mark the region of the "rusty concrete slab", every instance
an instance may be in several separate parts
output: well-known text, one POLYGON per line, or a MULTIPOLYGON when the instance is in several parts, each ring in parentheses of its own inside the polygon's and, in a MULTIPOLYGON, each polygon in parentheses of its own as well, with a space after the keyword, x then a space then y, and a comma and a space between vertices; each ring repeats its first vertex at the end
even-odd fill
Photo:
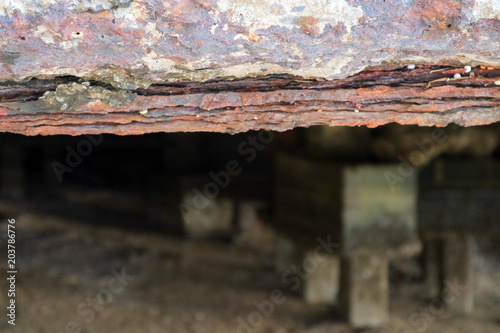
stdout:
POLYGON ((282 0, 268 1, 218 0, 141 1, 133 0, 42 0, 38 1, 0 0, 0 130, 31 135, 98 133, 132 134, 165 131, 206 131, 235 132, 257 129, 284 130, 295 127, 321 124, 375 126, 391 122, 444 126, 452 122, 467 126, 500 121, 500 3, 495 0, 282 0))

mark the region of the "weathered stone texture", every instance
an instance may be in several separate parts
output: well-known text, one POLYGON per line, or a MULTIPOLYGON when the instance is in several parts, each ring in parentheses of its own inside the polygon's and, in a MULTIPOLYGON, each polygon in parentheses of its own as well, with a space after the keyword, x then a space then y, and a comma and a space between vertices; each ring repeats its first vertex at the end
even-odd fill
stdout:
POLYGON ((420 1, 380 0, 330 0, 253 2, 238 0, 198 0, 152 1, 117 0, 0 1, 0 130, 32 135, 45 134, 115 133, 126 134, 165 131, 204 131, 237 132, 260 128, 278 130, 321 124, 336 125, 377 125, 392 122, 442 126, 452 122, 467 126, 499 121, 500 7, 496 0, 426 0, 420 1), (62 91, 72 104, 54 98, 62 91), (409 64, 416 64, 416 70, 401 70, 409 64), (472 74, 463 68, 466 64, 474 67, 472 74), (71 94, 84 95, 75 99, 71 94), (263 81, 251 78, 266 77, 263 81))

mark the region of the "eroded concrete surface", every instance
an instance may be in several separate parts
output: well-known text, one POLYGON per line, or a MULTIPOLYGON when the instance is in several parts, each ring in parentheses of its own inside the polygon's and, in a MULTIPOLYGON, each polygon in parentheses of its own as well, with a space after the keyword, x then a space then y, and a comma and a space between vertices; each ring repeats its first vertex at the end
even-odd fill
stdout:
MULTIPOLYGON (((67 76, 97 83, 108 88, 132 91, 167 82, 226 80, 275 74, 296 76, 300 79, 338 80, 372 69, 390 71, 411 64, 432 69, 436 66, 461 68, 465 65, 500 67, 500 3, 496 0, 280 0, 272 1, 216 0, 142 1, 128 0, 44 0, 38 1, 0 0, 0 82, 24 82, 33 78, 51 79, 57 76, 67 76)), ((230 132, 262 128, 282 130, 296 126, 307 126, 318 123, 332 124, 328 121, 318 119, 303 123, 296 119, 283 122, 283 127, 266 124, 244 125, 240 116, 231 120, 239 124, 214 125, 213 121, 200 124, 190 123, 186 126, 172 125, 155 127, 150 124, 119 129, 116 124, 96 129, 83 126, 75 131, 44 122, 47 128, 36 130, 32 124, 2 126, 1 130, 30 134, 110 132, 121 134, 158 131, 207 130, 230 132)), ((0 96, 0 114, 7 115, 7 110, 49 109, 53 112, 78 109, 79 105, 53 109, 55 104, 19 107, 2 104, 5 99, 0 96)), ((422 121, 423 125, 444 125, 457 119, 422 121)), ((499 120, 499 108, 488 109, 494 114, 494 119, 482 120, 474 123, 488 123, 499 120)), ((116 107, 124 104, 111 105, 106 99, 103 103, 107 112, 117 111, 116 107)), ((406 122, 387 115, 381 122, 406 122)), ((493 86, 492 98, 499 95, 498 78, 493 86)), ((378 121, 375 115, 372 123, 364 120, 360 123, 376 126, 378 121)), ((131 125, 131 120, 124 118, 118 123, 131 125)), ((463 93, 464 97, 476 98, 474 94, 463 93)), ((419 123, 419 118, 413 117, 410 123, 419 123)), ((361 122, 344 122, 355 126, 361 122)), ((12 121, 4 118, 3 123, 12 121)))

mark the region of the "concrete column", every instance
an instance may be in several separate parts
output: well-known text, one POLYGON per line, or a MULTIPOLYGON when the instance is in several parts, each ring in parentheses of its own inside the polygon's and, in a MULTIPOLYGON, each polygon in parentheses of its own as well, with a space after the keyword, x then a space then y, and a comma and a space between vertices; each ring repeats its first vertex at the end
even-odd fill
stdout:
MULTIPOLYGON (((417 224, 417 171, 403 172, 401 165, 394 164, 360 165, 331 164, 286 155, 278 156, 276 164, 275 199, 277 220, 284 226, 306 231, 302 236, 306 238, 310 235, 328 235, 330 242, 341 244, 339 251, 342 257, 340 298, 347 317, 354 328, 377 327, 388 321, 389 293, 388 264, 390 260, 414 255, 421 250, 417 224)), ((327 289, 323 284, 335 269, 326 267, 317 276, 313 274, 307 284, 305 298, 314 302, 324 298, 331 299, 328 293, 336 287, 331 285, 327 289)))
POLYGON ((275 242, 275 253, 274 264, 276 272, 280 274, 284 272, 288 269, 294 264, 298 263, 300 260, 299 250, 292 240, 286 237, 280 235, 275 242))
POLYGON ((473 240, 472 235, 463 233, 455 233, 457 234, 447 235, 443 242, 443 278, 442 291, 443 297, 449 308, 455 311, 463 313, 469 313, 473 312, 474 306, 474 297, 473 272, 471 259, 472 255, 472 248, 473 240))
MULTIPOLYGON (((339 290, 340 270, 340 257, 332 255, 324 256, 326 257, 316 260, 317 267, 311 272, 305 282, 304 297, 307 302, 313 304, 336 304, 339 290)), ((306 251, 306 257, 315 258, 314 251, 306 251)))
POLYGON ((216 236, 226 236, 230 234, 232 230, 232 223, 234 211, 233 201, 225 198, 209 198, 198 192, 190 192, 184 194, 182 202, 180 206, 185 232, 191 238, 208 238, 216 236))
POLYGON ((382 256, 378 256, 375 254, 355 254, 343 259, 342 267, 341 292, 342 301, 347 319, 354 328, 363 328, 378 327, 386 322, 389 316, 389 291, 388 260, 382 256))
POLYGON ((22 198, 25 193, 25 181, 24 158, 24 153, 21 147, 17 145, 9 145, 1 147, 0 155, 1 165, 0 169, 1 175, 1 192, 2 196, 12 198, 22 198))
POLYGON ((442 276, 442 243, 441 239, 433 238, 424 239, 424 256, 425 278, 425 286, 426 296, 433 299, 439 297, 441 290, 443 277, 442 276))

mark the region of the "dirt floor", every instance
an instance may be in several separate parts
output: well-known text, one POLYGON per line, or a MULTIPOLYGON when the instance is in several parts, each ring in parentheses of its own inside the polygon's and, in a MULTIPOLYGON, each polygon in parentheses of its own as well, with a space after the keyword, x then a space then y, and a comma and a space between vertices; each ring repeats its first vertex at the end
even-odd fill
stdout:
MULTIPOLYGON (((274 270, 272 257, 249 247, 216 241, 190 241, 158 234, 148 234, 135 231, 73 223, 37 215, 24 214, 17 218, 17 311, 16 326, 8 325, 5 313, 0 318, 0 332, 40 333, 93 332, 153 333, 166 332, 239 332, 249 332, 250 322, 255 328, 253 332, 345 333, 354 331, 340 319, 339 310, 331 307, 306 305, 300 296, 290 292, 274 270), (282 291, 279 304, 268 306, 274 289, 282 291)), ((400 283, 391 286, 391 318, 385 327, 367 332, 410 333, 418 332, 449 333, 459 332, 478 333, 500 333, 500 308, 478 304, 477 312, 471 316, 454 315, 446 311, 432 311, 432 301, 424 299, 421 283, 401 279, 400 283)), ((2 278, 0 283, 2 312, 6 312, 6 294, 8 287, 6 279, 2 278)), ((5 247, 6 220, 0 224, 1 232, 0 246, 5 247)), ((0 260, 0 271, 7 272, 6 260, 0 260)))

